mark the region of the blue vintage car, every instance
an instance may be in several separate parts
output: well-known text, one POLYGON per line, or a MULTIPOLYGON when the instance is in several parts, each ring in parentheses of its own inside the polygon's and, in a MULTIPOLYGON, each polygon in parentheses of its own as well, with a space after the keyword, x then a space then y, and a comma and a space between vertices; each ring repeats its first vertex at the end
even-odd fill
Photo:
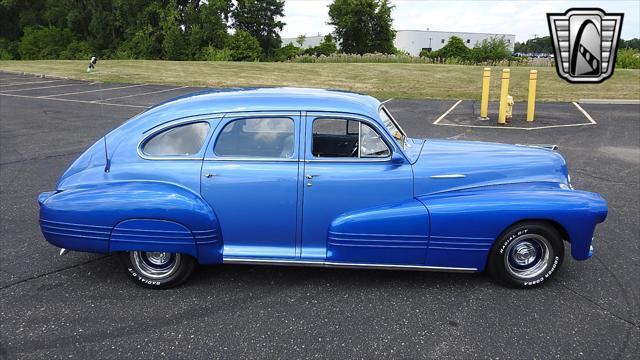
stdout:
POLYGON ((607 204, 598 194, 572 189, 564 157, 543 147, 446 140, 409 138, 385 107, 373 97, 346 92, 309 89, 271 88, 208 91, 173 99, 141 113, 101 138, 75 161, 62 176, 55 191, 39 194, 41 229, 46 240, 59 247, 78 251, 120 254, 131 279, 142 285, 158 289, 178 285, 187 279, 197 264, 263 264, 473 272, 488 271, 499 283, 516 287, 535 287, 551 277, 563 262, 564 241, 569 242, 572 256, 579 261, 591 257, 594 228, 607 217, 607 204))

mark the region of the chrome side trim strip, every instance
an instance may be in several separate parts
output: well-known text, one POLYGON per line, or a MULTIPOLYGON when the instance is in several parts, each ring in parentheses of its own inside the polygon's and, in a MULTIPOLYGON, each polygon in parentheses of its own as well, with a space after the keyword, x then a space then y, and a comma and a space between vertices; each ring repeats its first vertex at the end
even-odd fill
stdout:
POLYGON ((435 179, 449 179, 460 178, 464 178, 467 176, 463 174, 442 174, 440 175, 434 175, 430 176, 430 178, 435 179))
POLYGON ((293 260, 279 259, 263 259, 241 258, 228 258, 223 258, 223 263, 228 264, 266 265, 302 266, 341 268, 354 268, 375 269, 398 270, 438 271, 457 272, 477 272, 478 268, 443 267, 435 266, 411 265, 377 264, 345 263, 340 262, 318 261, 293 260))
POLYGON ((241 161, 264 162, 299 162, 300 160, 296 158, 273 158, 251 157, 207 157, 202 160, 207 161, 241 161))

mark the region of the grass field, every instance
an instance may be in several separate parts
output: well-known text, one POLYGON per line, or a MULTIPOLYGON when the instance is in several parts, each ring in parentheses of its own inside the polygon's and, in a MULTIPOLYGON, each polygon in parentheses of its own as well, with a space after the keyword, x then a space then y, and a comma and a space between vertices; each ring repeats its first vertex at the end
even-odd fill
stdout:
MULTIPOLYGON (((478 99, 480 95, 482 66, 457 65, 354 63, 317 63, 313 64, 291 63, 225 62, 191 62, 140 60, 112 60, 98 62, 96 72, 86 73, 87 61, 0 61, 0 70, 109 82, 121 82, 189 85, 217 87, 280 86, 315 87, 349 90, 369 94, 381 99, 392 98, 417 99, 478 99)), ((559 78, 554 67, 539 67, 538 74, 537 96, 539 101, 575 101, 582 98, 640 99, 640 70, 616 69, 613 77, 602 84, 588 85, 570 84, 559 78)), ((516 101, 525 101, 527 96, 529 67, 512 67, 510 92, 516 101)), ((491 98, 496 99, 499 93, 501 68, 494 67, 492 71, 491 98)))

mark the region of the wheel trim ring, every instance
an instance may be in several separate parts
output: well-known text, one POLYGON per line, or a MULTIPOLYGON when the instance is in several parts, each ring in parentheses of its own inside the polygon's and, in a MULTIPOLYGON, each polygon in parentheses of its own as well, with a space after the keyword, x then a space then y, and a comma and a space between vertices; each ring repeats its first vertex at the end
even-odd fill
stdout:
POLYGON ((138 273, 143 276, 155 280, 160 280, 165 279, 173 275, 177 270, 181 262, 181 255, 177 253, 173 255, 173 261, 166 264, 161 267, 154 267, 146 262, 143 258, 145 252, 135 251, 130 252, 130 258, 138 273))
POLYGON ((521 280, 531 280, 538 277, 544 273, 550 263, 551 255, 553 252, 551 245, 545 237, 537 234, 526 234, 518 237, 509 244, 505 250, 504 255, 504 264, 507 271, 511 276, 521 280), (524 243, 535 244, 539 249, 540 254, 536 254, 536 258, 525 268, 519 268, 513 265, 510 260, 517 260, 512 258, 514 248, 520 244, 526 244, 524 243))

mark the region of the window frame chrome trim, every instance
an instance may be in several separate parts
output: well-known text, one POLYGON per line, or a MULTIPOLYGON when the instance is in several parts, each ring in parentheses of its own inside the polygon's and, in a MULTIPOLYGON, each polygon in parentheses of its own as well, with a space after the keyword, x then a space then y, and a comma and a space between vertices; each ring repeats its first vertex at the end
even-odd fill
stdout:
POLYGON ((175 120, 164 123, 160 128, 159 125, 145 131, 143 134, 147 134, 138 143, 136 147, 136 151, 139 157, 145 160, 177 160, 202 161, 204 157, 203 149, 206 150, 206 146, 214 128, 211 123, 210 120, 221 118, 221 117, 198 116, 185 119, 175 120), (143 148, 146 143, 158 134, 176 127, 185 126, 194 123, 207 123, 209 129, 199 150, 196 154, 190 155, 150 155, 144 153, 143 148), (150 133, 149 131, 153 129, 157 129, 150 133))
MULTIPOLYGON (((216 157, 205 157, 201 160, 212 161, 245 161, 268 162, 299 162, 300 159, 294 157, 296 148, 295 144, 296 134, 296 121, 293 117, 301 117, 300 113, 294 115, 278 114, 264 113, 266 114, 258 113, 251 115, 229 116, 225 115, 221 121, 229 120, 222 124, 217 125, 221 127, 214 140, 215 131, 211 135, 211 140, 213 143, 211 146, 211 153, 216 157), (288 118, 293 124, 293 128, 294 144, 293 149, 294 151, 291 157, 286 158, 278 157, 256 157, 234 156, 220 156, 216 154, 215 149, 216 144, 225 127, 232 122, 245 119, 255 119, 257 118, 288 118)), ((206 148, 210 148, 208 144, 206 148)))
POLYGON ((385 127, 383 132, 380 124, 376 123, 376 121, 361 115, 334 113, 330 112, 326 113, 310 112, 306 113, 305 121, 311 121, 311 139, 310 150, 313 149, 313 124, 316 120, 321 119, 350 120, 359 122, 358 154, 358 158, 340 157, 329 158, 331 157, 320 158, 313 156, 312 151, 309 152, 312 156, 311 160, 306 158, 307 152, 305 148, 304 162, 323 162, 346 163, 391 162, 393 155, 393 151, 399 151, 406 160, 406 157, 399 149, 391 145, 385 127), (389 151, 389 156, 385 157, 360 157, 361 126, 362 122, 366 122, 371 128, 379 134, 389 151), (312 116, 311 120, 307 119, 312 116))

